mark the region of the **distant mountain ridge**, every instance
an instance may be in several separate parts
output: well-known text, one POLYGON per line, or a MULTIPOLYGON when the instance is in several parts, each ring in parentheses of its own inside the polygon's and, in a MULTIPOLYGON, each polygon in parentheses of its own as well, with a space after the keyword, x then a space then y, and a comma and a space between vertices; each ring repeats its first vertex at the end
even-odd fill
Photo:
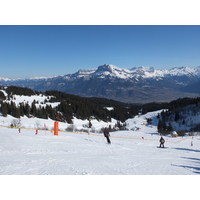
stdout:
POLYGON ((124 102, 136 103, 159 102, 169 101, 187 96, 192 97, 198 96, 198 90, 191 91, 189 86, 200 81, 200 67, 193 68, 187 67, 177 67, 167 70, 157 70, 152 67, 135 67, 131 69, 120 68, 113 65, 104 64, 95 69, 85 70, 82 69, 73 74, 66 74, 66 75, 49 78, 41 77, 43 78, 19 79, 13 80, 4 78, 0 78, 0 82, 4 84, 30 88, 34 90, 43 91, 52 90, 56 90, 85 97, 102 97, 124 102))

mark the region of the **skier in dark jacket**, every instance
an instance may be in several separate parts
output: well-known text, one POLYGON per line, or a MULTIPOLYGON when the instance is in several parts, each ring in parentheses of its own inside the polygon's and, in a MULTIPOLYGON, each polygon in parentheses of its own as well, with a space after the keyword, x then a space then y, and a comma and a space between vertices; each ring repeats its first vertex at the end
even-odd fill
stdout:
POLYGON ((162 145, 162 148, 164 148, 164 145, 165 141, 163 137, 161 137, 160 140, 160 149, 162 145))
POLYGON ((108 128, 105 128, 104 131, 104 135, 106 138, 108 143, 111 144, 111 142, 109 138, 110 135, 109 132, 108 128))

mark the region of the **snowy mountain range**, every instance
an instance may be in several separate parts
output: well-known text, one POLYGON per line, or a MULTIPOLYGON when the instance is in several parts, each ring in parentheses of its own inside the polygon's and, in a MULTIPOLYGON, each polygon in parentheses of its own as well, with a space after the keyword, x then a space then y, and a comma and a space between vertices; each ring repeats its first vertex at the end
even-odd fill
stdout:
POLYGON ((3 84, 12 85, 23 87, 27 87, 32 89, 41 91, 52 90, 57 90, 81 96, 94 97, 102 97, 116 100, 124 102, 138 103, 170 101, 182 97, 196 97, 200 92, 197 86, 200 79, 200 67, 195 68, 185 67, 174 68, 167 70, 157 70, 152 67, 135 67, 131 69, 120 68, 113 65, 104 64, 95 69, 85 70, 82 69, 73 74, 70 74, 48 78, 43 77, 39 78, 39 77, 27 79, 17 79, 13 80, 5 78, 0 78, 0 82, 3 84), (191 86, 193 89, 191 92, 191 86), (195 89, 193 86, 194 83, 195 89))

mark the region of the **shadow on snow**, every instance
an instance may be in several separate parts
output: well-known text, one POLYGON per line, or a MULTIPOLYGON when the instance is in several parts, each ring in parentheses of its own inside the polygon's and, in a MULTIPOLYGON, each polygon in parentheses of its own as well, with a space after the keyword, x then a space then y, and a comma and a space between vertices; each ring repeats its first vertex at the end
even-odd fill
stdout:
POLYGON ((195 152, 200 152, 200 150, 191 149, 187 148, 173 148, 171 149, 182 150, 195 152))
POLYGON ((183 157, 181 158, 187 159, 191 161, 193 166, 185 165, 174 165, 172 166, 187 168, 188 169, 192 169, 194 173, 199 174, 200 174, 200 159, 198 158, 183 157))

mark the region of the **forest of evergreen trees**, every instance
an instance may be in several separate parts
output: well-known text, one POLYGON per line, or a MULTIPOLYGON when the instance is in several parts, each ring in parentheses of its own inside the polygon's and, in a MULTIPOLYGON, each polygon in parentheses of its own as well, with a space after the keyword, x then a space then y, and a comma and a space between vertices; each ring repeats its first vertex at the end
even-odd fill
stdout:
POLYGON ((166 107, 167 109, 162 111, 158 116, 159 121, 158 124, 158 132, 161 134, 165 135, 171 133, 174 129, 172 124, 176 124, 180 127, 184 127, 186 128, 180 129, 181 128, 177 129, 176 130, 179 136, 184 136, 187 131, 191 131, 192 132, 196 131, 200 131, 200 122, 199 124, 197 120, 197 123, 192 120, 196 117, 195 116, 200 116, 200 98, 199 97, 195 98, 184 98, 176 100, 173 101, 167 104, 166 107))
POLYGON ((34 91, 30 89, 26 88, 22 88, 14 86, 10 86, 5 89, 6 93, 8 94, 7 97, 0 90, 0 96, 1 112, 3 116, 12 115, 13 117, 20 118, 20 116, 34 117, 47 119, 50 118, 54 120, 59 120, 65 122, 71 123, 73 117, 80 119, 88 119, 92 116, 98 120, 109 121, 113 118, 119 121, 124 122, 128 118, 132 117, 138 114, 138 110, 141 106, 135 106, 128 104, 123 103, 112 100, 100 98, 86 98, 64 93, 57 91, 47 91, 43 93, 34 91), (28 96, 35 95, 44 95, 48 98, 42 104, 38 104, 35 100, 31 103, 31 105, 27 102, 20 102, 19 105, 16 105, 14 95, 24 95, 28 96), (52 108, 51 103, 55 102, 59 102, 59 106, 52 108), (113 107, 113 110, 109 111, 106 107, 113 107))
MULTIPOLYGON (((173 130, 171 122, 178 121, 181 117, 182 123, 185 123, 184 116, 180 114, 182 108, 189 105, 200 105, 200 97, 196 98, 184 98, 180 99, 167 103, 150 103, 142 105, 140 104, 129 104, 116 101, 108 99, 100 98, 91 98, 81 97, 69 94, 64 93, 59 91, 52 91, 40 92, 34 91, 28 88, 23 88, 14 86, 4 88, 7 96, 0 90, 0 111, 5 118, 8 114, 18 118, 22 116, 42 118, 46 119, 50 118, 53 120, 58 120, 64 122, 72 123, 73 116, 79 119, 88 119, 88 120, 92 117, 98 120, 109 121, 113 118, 121 122, 125 122, 128 118, 132 118, 136 115, 142 110, 142 114, 149 112, 158 110, 165 109, 158 117, 159 121, 158 126, 158 132, 163 134, 167 134, 173 130), (21 102, 16 106, 15 99, 14 95, 23 95, 27 96, 36 95, 44 95, 46 98, 44 102, 40 103, 34 100, 30 105, 28 102, 21 102), (50 103, 54 103, 55 102, 59 102, 58 106, 52 107, 50 103), (106 107, 111 107, 114 109, 110 110, 106 109, 106 107), (168 117, 173 115, 175 117, 168 117)), ((4 89, 2 86, 1 90, 4 89)))

